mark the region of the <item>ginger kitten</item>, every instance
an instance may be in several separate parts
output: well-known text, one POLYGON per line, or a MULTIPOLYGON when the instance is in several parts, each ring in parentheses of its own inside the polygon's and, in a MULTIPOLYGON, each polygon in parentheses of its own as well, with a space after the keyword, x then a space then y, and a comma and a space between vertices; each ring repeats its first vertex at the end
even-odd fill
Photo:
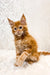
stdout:
POLYGON ((46 52, 37 52, 37 48, 38 48, 36 40, 28 33, 28 30, 25 16, 23 15, 25 14, 23 14, 20 21, 13 22, 13 21, 8 18, 9 23, 11 27, 13 35, 14 35, 14 38, 16 50, 16 64, 14 65, 18 66, 22 66, 23 62, 26 61, 29 63, 36 62, 39 60, 39 56, 42 54, 46 55, 49 54, 50 54, 50 53, 46 52))

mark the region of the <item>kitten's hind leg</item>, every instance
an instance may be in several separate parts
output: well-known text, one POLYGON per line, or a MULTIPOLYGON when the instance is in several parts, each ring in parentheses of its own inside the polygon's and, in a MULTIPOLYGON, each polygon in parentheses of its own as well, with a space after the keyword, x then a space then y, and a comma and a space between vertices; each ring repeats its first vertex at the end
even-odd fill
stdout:
POLYGON ((33 62, 37 62, 39 59, 39 54, 37 53, 33 53, 31 56, 30 54, 30 58, 33 62))
POLYGON ((28 57, 25 61, 30 64, 32 64, 34 62, 29 58, 28 57))
POLYGON ((38 53, 33 53, 33 54, 29 56, 26 60, 29 64, 33 64, 31 63, 36 62, 39 60, 39 56, 38 53))

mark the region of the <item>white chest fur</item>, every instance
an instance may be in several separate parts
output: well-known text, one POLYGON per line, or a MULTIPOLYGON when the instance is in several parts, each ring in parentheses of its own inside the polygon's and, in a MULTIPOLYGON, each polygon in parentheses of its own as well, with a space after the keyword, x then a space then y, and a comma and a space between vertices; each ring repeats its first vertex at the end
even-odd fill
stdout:
POLYGON ((19 40, 15 42, 18 44, 22 44, 20 43, 23 41, 19 40))
POLYGON ((16 43, 16 48, 20 51, 24 50, 23 49, 23 45, 22 40, 17 40, 16 43))
POLYGON ((22 42, 21 40, 17 40, 16 43, 16 47, 20 47, 22 42))
POLYGON ((27 40, 23 41, 24 40, 17 40, 16 43, 16 48, 21 51, 28 49, 27 48, 27 43, 26 45, 27 40))

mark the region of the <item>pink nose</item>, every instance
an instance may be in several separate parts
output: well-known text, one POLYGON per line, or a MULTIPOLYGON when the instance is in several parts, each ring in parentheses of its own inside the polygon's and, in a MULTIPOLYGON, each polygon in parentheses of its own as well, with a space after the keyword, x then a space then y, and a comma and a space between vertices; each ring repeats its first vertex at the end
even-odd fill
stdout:
POLYGON ((19 33, 21 32, 17 31, 18 34, 21 34, 19 33))

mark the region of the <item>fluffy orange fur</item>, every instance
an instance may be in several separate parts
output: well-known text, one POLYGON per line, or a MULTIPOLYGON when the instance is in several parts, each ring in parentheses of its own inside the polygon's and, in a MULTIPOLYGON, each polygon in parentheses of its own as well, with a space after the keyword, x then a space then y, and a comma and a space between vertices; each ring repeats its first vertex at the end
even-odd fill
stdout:
POLYGON ((50 53, 46 52, 38 52, 37 49, 38 48, 36 40, 28 33, 28 30, 25 16, 23 15, 25 14, 23 14, 20 21, 14 22, 8 18, 8 20, 10 24, 12 31, 12 32, 14 36, 15 45, 16 49, 16 61, 15 65, 18 66, 22 66, 23 62, 25 61, 29 63, 36 62, 39 60, 39 56, 42 54, 45 55, 50 54, 50 53))

